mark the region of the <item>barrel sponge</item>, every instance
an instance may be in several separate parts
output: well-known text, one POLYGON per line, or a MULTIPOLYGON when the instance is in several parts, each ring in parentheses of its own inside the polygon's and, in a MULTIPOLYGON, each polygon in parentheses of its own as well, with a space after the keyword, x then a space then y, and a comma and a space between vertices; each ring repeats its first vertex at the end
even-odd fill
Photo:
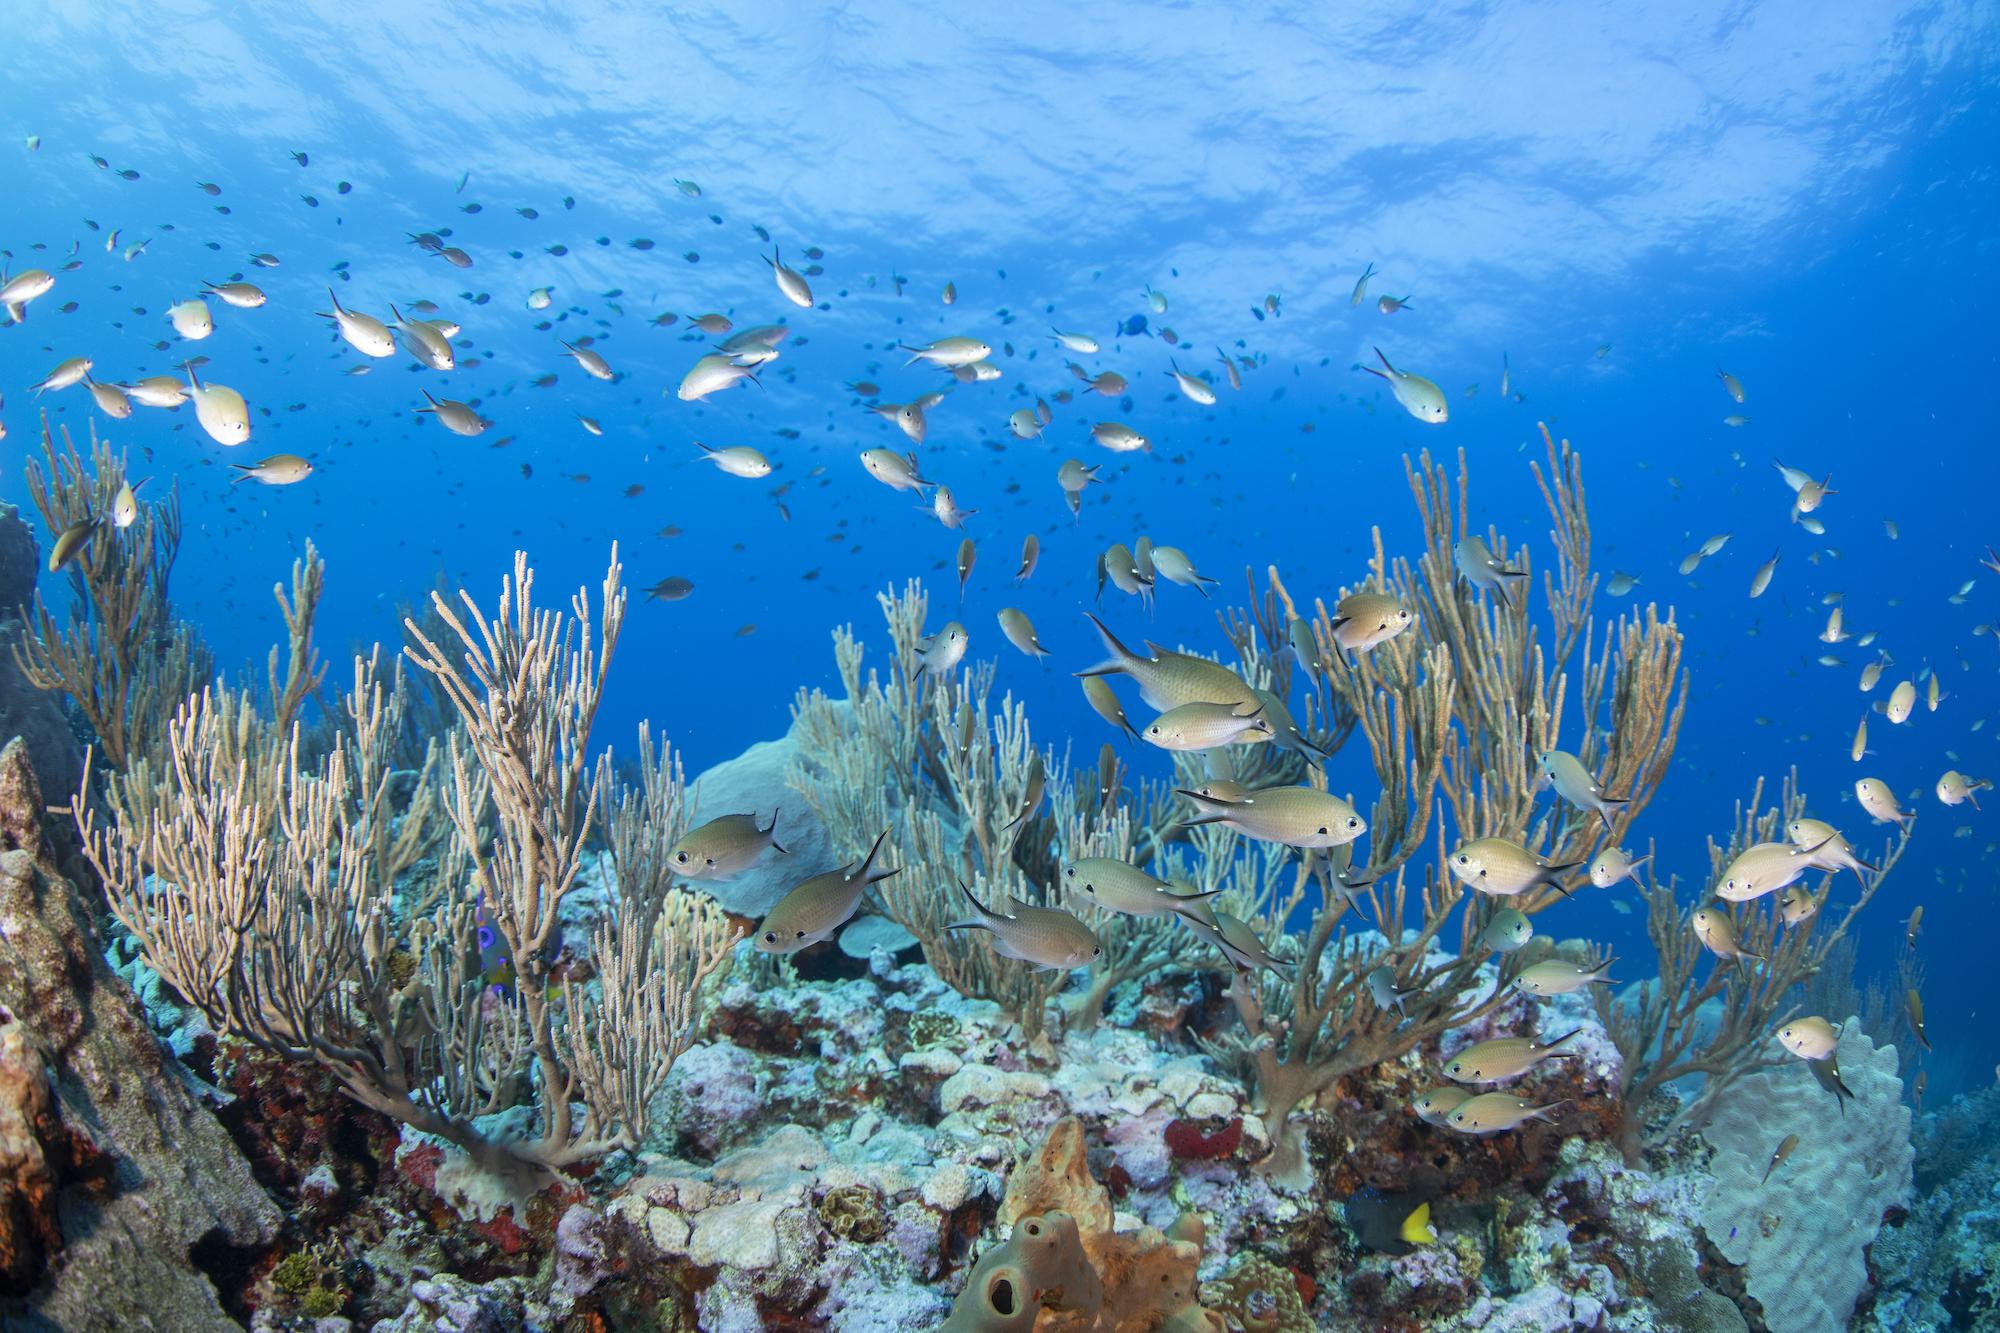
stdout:
POLYGON ((1856 1301, 1868 1284, 1865 1248, 1874 1240, 1885 1210, 1908 1202, 1912 1181, 1911 1115, 1903 1100, 1894 1045, 1874 1045, 1851 1017, 1843 1028, 1836 1057, 1842 1079, 1854 1094, 1844 1111, 1797 1058, 1746 1077, 1727 1090, 1703 1135, 1714 1150, 1711 1187, 1701 1209, 1704 1232, 1727 1260, 1746 1269, 1746 1289, 1761 1305, 1770 1333, 1813 1333, 1846 1327, 1856 1301), (1787 1134, 1799 1136, 1794 1151, 1763 1180, 1774 1153, 1787 1134))

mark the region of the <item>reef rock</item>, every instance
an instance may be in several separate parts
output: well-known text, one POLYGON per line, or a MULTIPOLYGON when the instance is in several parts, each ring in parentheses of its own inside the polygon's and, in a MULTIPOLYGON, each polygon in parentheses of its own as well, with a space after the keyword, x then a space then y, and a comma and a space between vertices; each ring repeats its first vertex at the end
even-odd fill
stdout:
POLYGON ((248 1259, 272 1243, 279 1215, 218 1121, 199 1103, 137 1011, 132 994, 103 961, 81 893, 63 877, 42 835, 43 796, 24 743, 16 738, 0 754, 0 1063, 0 1323, 11 1329, 230 1330, 240 1326, 226 1314, 214 1282, 233 1287, 248 1259))
POLYGON ((1843 1079, 1855 1096, 1842 1115, 1802 1063, 1793 1059, 1740 1080, 1728 1089, 1703 1135, 1716 1150, 1711 1169, 1714 1181, 1702 1208, 1702 1228, 1725 1258, 1746 1268, 1747 1293, 1761 1304, 1770 1333, 1809 1333, 1846 1327, 1856 1301, 1869 1284, 1866 1254, 1888 1209, 1907 1203, 1912 1183, 1911 1116, 1903 1101, 1895 1046, 1875 1046, 1850 1018, 1839 1043, 1838 1059, 1843 1079), (1764 1179, 1778 1143, 1791 1131, 1800 1135, 1795 1151, 1764 1179))

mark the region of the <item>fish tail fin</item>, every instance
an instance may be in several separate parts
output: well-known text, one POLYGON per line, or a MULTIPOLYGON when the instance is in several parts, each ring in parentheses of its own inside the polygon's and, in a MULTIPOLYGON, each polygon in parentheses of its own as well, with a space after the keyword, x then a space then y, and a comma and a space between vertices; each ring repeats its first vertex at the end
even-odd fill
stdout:
POLYGON ((979 902, 963 879, 957 881, 963 895, 975 914, 973 919, 949 923, 946 929, 982 929, 991 930, 990 920, 996 915, 979 902))
POLYGON ((788 849, 779 843, 775 833, 779 818, 780 810, 774 807, 774 811, 769 824, 762 831, 769 840, 770 846, 780 853, 789 855, 788 849))
POLYGON ((248 464, 229 464, 237 470, 237 475, 232 478, 232 485, 238 484, 251 478, 255 470, 256 465, 248 464))
POLYGON ((1537 1108, 1529 1114, 1528 1118, 1542 1121, 1546 1123, 1555 1123, 1555 1117, 1550 1114, 1569 1104, 1571 1099, 1565 1098, 1553 1103, 1537 1108))
POLYGON ((1105 661, 1075 674, 1079 677, 1099 676, 1111 674, 1130 673, 1130 664, 1137 658, 1104 624, 1094 613, 1085 612, 1086 616, 1098 631, 1111 657, 1105 661))
MULTIPOLYGON (((856 873, 865 879, 889 834, 890 830, 886 826, 871 846, 869 851, 860 864, 856 873)), ((775 811, 773 825, 775 828, 775 811)))
MULTIPOLYGON (((1576 1037, 1582 1032, 1583 1028, 1579 1026, 1546 1043, 1540 1043, 1544 1048, 1551 1051, 1576 1037)), ((1578 1052, 1566 1051, 1559 1054, 1569 1056, 1576 1055, 1578 1052)))

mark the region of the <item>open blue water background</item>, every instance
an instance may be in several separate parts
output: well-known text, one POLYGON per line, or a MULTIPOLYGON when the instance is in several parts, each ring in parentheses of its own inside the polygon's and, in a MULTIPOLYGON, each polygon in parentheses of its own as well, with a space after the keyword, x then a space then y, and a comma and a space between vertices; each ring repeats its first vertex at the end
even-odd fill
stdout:
MULTIPOLYGON (((1098 656, 1087 622, 1095 552, 1143 534, 1182 547, 1233 596, 1246 568, 1276 564, 1299 593, 1361 578, 1373 524, 1402 552, 1417 540, 1403 454, 1467 452, 1476 512, 1547 559, 1547 520, 1528 470, 1540 420, 1583 450, 1598 569, 1642 576, 1629 602, 1669 605, 1687 636, 1693 700, 1672 775, 1640 827, 1691 892, 1738 796, 1797 765, 1817 813, 1855 832, 1854 778, 1881 775, 1921 812, 1913 848, 1864 921, 1863 972, 1885 967, 1911 907, 1923 902, 1934 1093, 2000 1064, 1990 993, 1997 801, 1947 810, 1930 791, 1946 767, 1996 777, 2000 649, 2000 579, 1977 565, 1995 524, 1996 10, 1992 3, 1688 4, 1674 17, 1579 3, 1385 6, 1362 18, 1315 6, 664 7, 646 4, 25 3, 0 9, 11 77, 0 104, 0 239, 12 269, 84 261, 0 338, 0 495, 21 504, 38 407, 82 433, 92 413, 80 388, 37 402, 27 388, 65 356, 93 356, 100 379, 166 373, 185 355, 165 307, 240 272, 271 293, 261 311, 217 310, 207 375, 242 390, 257 413, 252 441, 230 454, 204 438, 187 409, 98 426, 181 488, 188 528, 174 591, 229 663, 258 663, 281 626, 269 590, 311 539, 329 561, 321 647, 396 636, 393 608, 442 577, 490 602, 515 548, 531 552, 546 602, 599 582, 613 541, 635 590, 676 574, 697 584, 687 601, 633 605, 599 739, 622 747, 647 717, 699 768, 783 731, 795 689, 833 681, 828 628, 852 621, 882 653, 875 592, 918 574, 1029 706, 1038 734, 1090 757, 1107 736, 1068 674, 1098 656), (948 383, 890 346, 953 334, 992 342, 1003 380, 957 388, 933 414, 923 467, 979 513, 957 534, 862 472, 857 450, 904 441, 843 386, 867 378, 894 402, 948 383), (326 286, 369 313, 427 298, 463 325, 462 368, 442 378, 398 355, 363 376, 322 319, 326 286), (685 405, 670 392, 704 346, 685 320, 710 309, 798 331, 756 386, 685 405), (1849 762, 1867 650, 1819 643, 1827 592, 1896 659, 1877 694, 1928 665, 1950 697, 1899 729, 1871 715, 1868 763, 1849 762), (1131 398, 1059 404, 1045 440, 1012 440, 1007 413, 1073 386, 1049 325, 1095 334, 1131 398), (1377 347, 1450 393, 1451 421, 1420 425, 1356 368, 1377 347), (1167 366, 1213 370, 1218 347, 1262 361, 1211 410, 1179 397, 1167 366), (1821 539, 1792 524, 1772 457, 1834 480, 1821 539), (316 475, 291 490, 231 486, 227 464, 283 451, 311 457, 316 475), (823 248, 810 312, 780 300, 755 225, 796 264, 823 248), (698 459, 693 440, 761 447, 779 467, 766 482, 730 479, 698 459), (495 427, 468 441, 413 413, 423 390, 476 402, 495 427), (1068 456, 1107 465, 1074 526, 1053 477, 1068 456), (1055 656, 1034 664, 1000 640, 994 613, 1022 606, 1055 656), (1099 419, 1125 420, 1157 441, 1150 455, 1107 456, 1087 439, 1099 419), (443 229, 476 260, 462 272, 411 247, 407 233, 443 229), (588 379, 556 342, 588 335, 622 378, 588 379), (961 614, 950 565, 961 534, 980 558, 961 614), (1737 535, 1689 580, 1674 566, 1704 536, 1737 535), (1042 535, 1041 569, 1023 590, 1011 579, 1025 533, 1042 535), (1784 556, 1769 594, 1749 600, 1750 572, 1775 549, 1784 556), (1140 312, 1186 344, 1112 332, 1140 312), (1348 296, 1366 263, 1380 270, 1361 309, 1348 296), (1740 410, 1716 382, 1720 365, 1748 388, 1740 410), (1380 293, 1412 297, 1408 312, 1379 315, 1380 293), (1523 402, 1498 395, 1503 352, 1523 402)), ((1220 648, 1212 602, 1163 586, 1155 616, 1111 593, 1106 616, 1124 636, 1220 648)), ((1640 920, 1587 893, 1541 926, 1612 941, 1644 971, 1640 920)), ((1335 781, 1370 796, 1351 753, 1335 781)))

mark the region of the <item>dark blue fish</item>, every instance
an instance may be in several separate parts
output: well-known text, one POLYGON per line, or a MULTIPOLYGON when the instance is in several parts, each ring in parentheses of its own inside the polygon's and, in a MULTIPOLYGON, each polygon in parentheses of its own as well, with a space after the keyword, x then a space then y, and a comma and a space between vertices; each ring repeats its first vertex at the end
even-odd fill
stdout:
POLYGON ((1143 314, 1135 314, 1116 326, 1114 330, 1114 336, 1134 336, 1145 335, 1150 336, 1147 317, 1143 314))

